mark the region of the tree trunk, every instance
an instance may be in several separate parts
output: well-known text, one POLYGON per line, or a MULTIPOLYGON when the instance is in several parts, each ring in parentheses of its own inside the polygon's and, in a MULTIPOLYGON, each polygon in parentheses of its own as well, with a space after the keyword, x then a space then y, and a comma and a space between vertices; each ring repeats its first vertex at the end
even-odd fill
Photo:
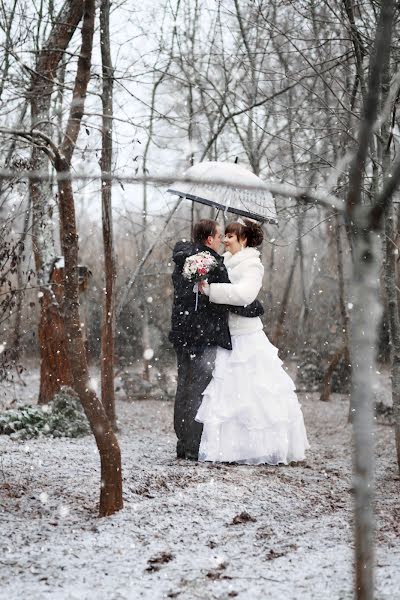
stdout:
MULTIPOLYGON (((397 291, 397 271, 396 267, 397 249, 395 244, 396 230, 395 223, 396 219, 392 197, 390 198, 385 215, 385 257, 384 270, 390 340, 391 379, 393 408, 395 427, 395 438, 398 468, 400 473, 400 328, 399 309, 397 291)), ((392 136, 390 130, 390 123, 388 119, 382 122, 380 143, 382 150, 382 180, 386 179, 390 172, 391 153, 390 148, 392 136)), ((389 55, 383 65, 381 105, 384 104, 390 92, 390 72, 389 55)))
POLYGON ((64 320, 64 312, 60 307, 65 303, 61 297, 59 303, 56 298, 63 286, 63 276, 59 277, 58 273, 54 271, 51 276, 51 284, 42 290, 41 311, 39 328, 40 366, 40 386, 38 404, 44 404, 50 402, 62 386, 73 386, 74 382, 69 358, 70 354, 65 333, 64 320))
POLYGON ((287 308, 288 304, 296 266, 297 263, 298 253, 297 245, 294 250, 291 266, 282 299, 280 312, 278 318, 276 326, 274 332, 272 336, 272 343, 276 346, 280 337, 282 333, 283 327, 287 312, 287 308))
POLYGON ((394 417, 395 423, 395 437, 398 467, 400 473, 400 329, 399 310, 397 298, 396 279, 396 261, 395 246, 393 242, 395 232, 394 221, 395 217, 393 204, 392 200, 385 216, 385 233, 386 237, 385 242, 386 255, 385 266, 385 281, 390 335, 392 395, 394 417))
MULTIPOLYGON (((380 227, 383 203, 379 196, 375 201, 375 205, 371 207, 362 203, 362 186, 368 153, 373 137, 373 129, 378 113, 382 76, 382 67, 390 51, 393 21, 394 0, 385 0, 382 4, 377 26, 374 46, 371 51, 368 92, 364 104, 356 151, 349 171, 349 191, 346 203, 346 216, 352 230, 353 252, 353 298, 351 348, 353 424, 354 443, 353 458, 353 477, 355 512, 354 528, 355 536, 355 554, 356 594, 357 600, 374 600, 375 545, 374 540, 374 511, 373 507, 374 485, 374 417, 372 390, 375 382, 375 357, 377 342, 377 331, 381 310, 379 299, 379 260, 375 230, 380 227)), ((394 176, 392 184, 397 180, 394 176)))
POLYGON ((303 242, 302 238, 303 234, 303 230, 304 214, 301 214, 298 218, 298 240, 299 258, 300 276, 302 299, 302 319, 299 318, 299 329, 301 334, 303 333, 300 327, 305 323, 306 323, 309 315, 309 311, 308 300, 306 289, 305 276, 304 259, 303 242))
POLYGON ((112 170, 112 152, 113 82, 113 69, 111 57, 109 24, 110 0, 102 0, 100 10, 100 28, 103 84, 102 95, 103 118, 102 133, 102 151, 101 160, 102 182, 102 221, 105 271, 105 291, 103 301, 103 308, 101 338, 101 399, 111 425, 115 430, 116 424, 114 380, 114 342, 115 320, 115 291, 114 287, 116 274, 115 269, 115 260, 113 238, 112 207, 111 203, 112 183, 110 177, 112 170))
MULTIPOLYGON (((348 331, 349 329, 349 320, 346 308, 345 299, 344 280, 343 257, 343 251, 342 247, 340 226, 337 214, 335 220, 335 233, 336 249, 339 295, 339 304, 342 322, 342 347, 336 351, 331 361, 328 366, 324 376, 320 400, 323 401, 329 401, 331 390, 331 381, 333 373, 341 358, 344 357, 345 369, 350 368, 349 339, 348 331)), ((351 411, 349 411, 349 419, 350 421, 351 411)))
POLYGON ((74 379, 74 387, 78 394, 96 441, 100 456, 101 466, 101 483, 99 516, 109 516, 123 507, 121 457, 119 444, 102 404, 91 387, 86 357, 86 351, 83 338, 79 310, 78 269, 78 237, 76 228, 75 211, 71 179, 64 179, 70 171, 70 166, 63 160, 57 165, 57 170, 63 173, 63 180, 59 181, 60 196, 62 200, 59 207, 63 214, 64 230, 62 245, 65 262, 65 325, 72 371, 74 379))
POLYGON ((381 313, 379 301, 379 263, 374 234, 367 231, 364 224, 360 228, 360 233, 354 237, 353 296, 351 347, 352 379, 352 391, 354 450, 353 458, 354 470, 355 508, 355 542, 357 599, 362 600, 371 600, 374 596, 374 564, 375 560, 374 543, 374 520, 373 501, 374 479, 374 415, 372 390, 375 383, 375 354, 378 324, 381 313))
POLYGON ((342 245, 340 224, 338 215, 336 215, 336 229, 335 233, 337 256, 338 273, 339 293, 339 302, 342 324, 343 354, 346 368, 351 369, 349 346, 349 316, 346 307, 345 295, 344 272, 343 249, 342 245))
POLYGON ((344 353, 344 348, 340 348, 342 349, 337 350, 332 358, 325 372, 322 385, 322 389, 320 397, 320 401, 329 401, 331 390, 332 375, 340 360, 344 353))
MULTIPOLYGON (((56 254, 52 214, 54 207, 51 186, 45 181, 31 179, 29 185, 32 210, 32 239, 38 285, 41 287, 40 314, 38 333, 40 356, 40 380, 39 403, 48 403, 62 385, 70 385, 72 381, 66 346, 62 308, 57 301, 55 292, 50 280, 56 254)), ((83 14, 83 5, 81 0, 73 0, 64 2, 46 43, 38 56, 36 68, 32 75, 30 95, 31 113, 31 128, 37 128, 51 136, 50 119, 49 115, 55 76, 58 66, 83 14)), ((35 170, 45 172, 48 168, 48 157, 41 149, 33 145, 31 159, 35 170)))
MULTIPOLYGON (((150 381, 150 362, 148 353, 150 348, 149 310, 148 312, 146 295, 147 296, 146 284, 142 277, 139 288, 139 295, 142 299, 142 337, 141 341, 143 361, 143 377, 145 381, 150 381)), ((147 183, 144 181, 143 190, 143 217, 142 224, 143 228, 141 252, 142 253, 142 257, 146 255, 147 245, 147 183)), ((146 157, 143 164, 146 165, 146 157)))
POLYGON ((84 4, 84 15, 82 29, 82 41, 68 123, 61 149, 55 159, 55 166, 58 174, 63 174, 63 178, 58 179, 60 202, 60 217, 63 224, 62 231, 62 246, 65 262, 65 327, 67 336, 69 353, 75 388, 79 396, 93 432, 100 455, 101 465, 101 487, 99 512, 100 516, 108 516, 121 509, 123 505, 122 492, 122 475, 120 450, 117 439, 101 402, 91 388, 79 311, 78 242, 74 202, 71 178, 71 160, 79 133, 90 75, 95 15, 95 0, 86 0, 84 4))
MULTIPOLYGON (((40 358, 40 385, 38 403, 43 404, 49 402, 58 391, 62 385, 69 385, 71 380, 65 342, 64 324, 61 306, 56 299, 54 287, 50 284, 52 269, 56 256, 53 226, 51 214, 54 207, 51 198, 51 191, 49 182, 30 180, 30 195, 32 206, 32 235, 37 281, 41 289, 40 300, 40 316, 38 328, 38 335, 40 358)), ((31 157, 32 163, 37 171, 46 171, 48 167, 48 157, 34 145, 31 157)), ((33 129, 37 121, 44 120, 44 111, 36 107, 32 101, 31 121, 33 129)))
POLYGON ((5 19, 5 21, 2 27, 4 35, 2 43, 2 55, 0 81, 0 100, 1 102, 9 73, 10 67, 10 55, 13 49, 13 42, 11 34, 12 32, 18 6, 18 0, 13 0, 12 6, 8 7, 8 15, 3 4, 2 5, 2 9, 5 19))
POLYGON ((268 317, 266 322, 271 323, 271 317, 273 313, 274 297, 273 293, 274 287, 274 280, 275 258, 275 244, 272 242, 270 255, 268 263, 268 275, 266 283, 267 284, 266 295, 266 301, 267 305, 266 308, 268 317))
POLYGON ((20 240, 20 243, 18 253, 19 254, 16 267, 17 285, 19 292, 17 296, 15 308, 15 318, 14 325, 7 347, 12 348, 12 359, 14 362, 15 367, 20 359, 21 343, 21 330, 22 320, 23 298, 23 293, 22 291, 24 283, 23 279, 22 266, 26 238, 27 236, 31 212, 29 198, 27 207, 25 212, 23 230, 20 240))

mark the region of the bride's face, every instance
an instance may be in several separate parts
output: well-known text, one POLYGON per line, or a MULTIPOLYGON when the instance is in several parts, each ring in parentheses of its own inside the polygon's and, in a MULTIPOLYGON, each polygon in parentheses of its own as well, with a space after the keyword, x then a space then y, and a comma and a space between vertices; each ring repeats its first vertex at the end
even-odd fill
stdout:
POLYGON ((226 233, 224 239, 225 250, 231 253, 232 254, 234 254, 242 249, 243 245, 243 243, 241 244, 238 239, 237 235, 233 233, 226 233))

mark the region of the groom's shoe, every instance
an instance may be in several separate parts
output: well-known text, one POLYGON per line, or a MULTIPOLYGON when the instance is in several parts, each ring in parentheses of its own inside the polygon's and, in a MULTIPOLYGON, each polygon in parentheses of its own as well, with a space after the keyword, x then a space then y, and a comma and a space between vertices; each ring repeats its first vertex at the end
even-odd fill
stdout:
POLYGON ((188 461, 189 460, 197 461, 198 459, 198 455, 197 453, 189 452, 188 451, 185 453, 185 457, 188 461))
POLYGON ((178 440, 176 448, 177 459, 185 459, 186 457, 185 449, 184 446, 183 442, 180 440, 178 440))
POLYGON ((186 447, 185 452, 185 458, 188 460, 198 461, 198 454, 199 450, 198 447, 194 446, 196 447, 191 446, 190 448, 186 447))
POLYGON ((184 445, 182 441, 178 440, 176 448, 177 459, 184 459, 197 461, 198 459, 198 452, 191 450, 186 450, 184 445))

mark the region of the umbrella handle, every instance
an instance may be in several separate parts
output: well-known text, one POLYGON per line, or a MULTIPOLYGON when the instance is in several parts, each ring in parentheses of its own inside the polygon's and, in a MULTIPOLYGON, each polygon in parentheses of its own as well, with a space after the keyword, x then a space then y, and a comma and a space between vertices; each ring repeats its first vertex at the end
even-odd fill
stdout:
POLYGON ((199 287, 198 282, 196 282, 193 288, 193 292, 194 291, 196 295, 195 304, 195 311, 199 310, 198 309, 198 301, 199 287))

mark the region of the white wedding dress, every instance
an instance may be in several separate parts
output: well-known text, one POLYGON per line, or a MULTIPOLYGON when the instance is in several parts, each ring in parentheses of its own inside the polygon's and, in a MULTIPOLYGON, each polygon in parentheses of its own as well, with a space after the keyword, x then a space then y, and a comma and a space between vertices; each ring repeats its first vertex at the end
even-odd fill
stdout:
MULTIPOLYGON (((297 398, 293 381, 283 368, 277 349, 269 341, 262 329, 260 318, 246 318, 230 313, 229 320, 233 347, 231 351, 218 347, 213 377, 203 394, 203 400, 196 417, 197 421, 204 423, 199 452, 199 461, 230 462, 246 464, 278 464, 304 460, 306 450, 309 446, 300 405, 297 398)), ((261 286, 263 270, 258 251, 253 248, 245 248, 234 255, 225 254, 225 261, 232 284, 210 284, 209 289, 210 300, 218 303, 244 305, 254 301, 261 286)))

